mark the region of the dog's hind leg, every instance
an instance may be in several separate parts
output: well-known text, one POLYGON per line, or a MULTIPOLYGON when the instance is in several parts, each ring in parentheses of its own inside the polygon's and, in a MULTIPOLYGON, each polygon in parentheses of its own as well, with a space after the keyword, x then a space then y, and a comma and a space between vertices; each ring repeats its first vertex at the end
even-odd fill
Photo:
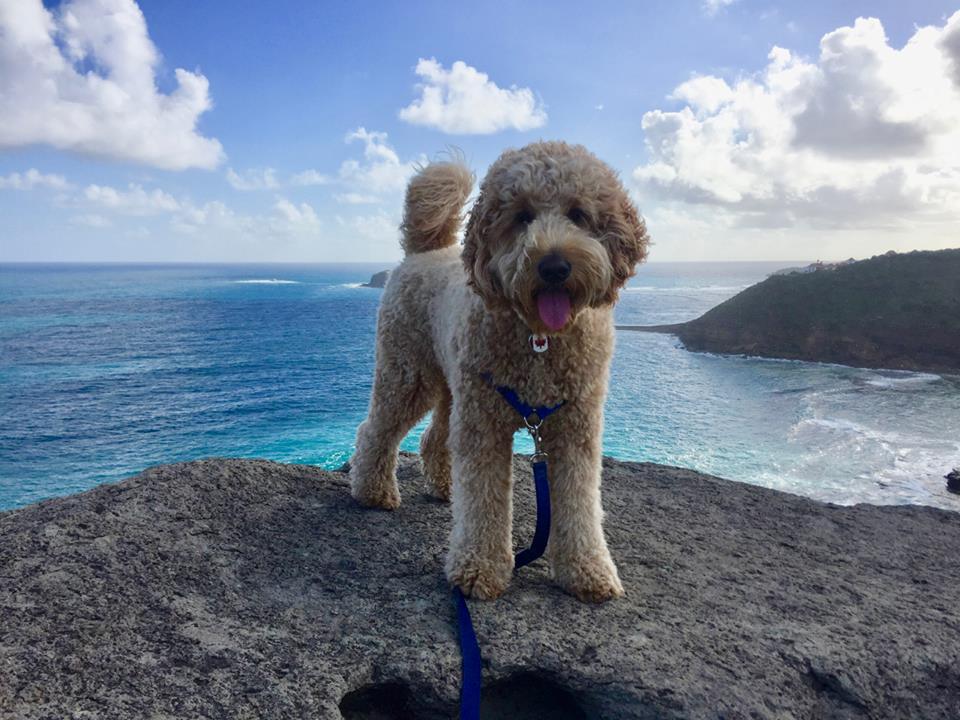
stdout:
POLYGON ((355 452, 350 462, 350 483, 353 497, 366 506, 393 510, 400 505, 400 495, 395 473, 400 442, 407 433, 427 412, 437 399, 435 385, 426 383, 421 373, 411 368, 385 362, 383 358, 378 358, 378 365, 367 419, 360 426, 357 433, 355 452))
POLYGON ((451 463, 448 445, 449 425, 452 398, 449 389, 444 382, 432 415, 431 422, 420 441, 421 466, 435 496, 445 501, 450 500, 451 484, 451 463))

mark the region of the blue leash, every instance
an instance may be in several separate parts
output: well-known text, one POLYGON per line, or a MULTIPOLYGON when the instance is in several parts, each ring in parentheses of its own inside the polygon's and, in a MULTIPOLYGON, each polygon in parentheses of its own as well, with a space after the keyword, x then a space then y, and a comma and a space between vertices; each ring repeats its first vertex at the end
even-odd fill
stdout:
MULTIPOLYGON (((535 443, 532 467, 535 485, 537 516, 535 532, 530 546, 515 555, 515 570, 528 565, 543 555, 548 541, 551 521, 550 502, 546 455, 541 449, 540 427, 545 419, 564 404, 534 407, 523 402, 513 389, 503 386, 494 386, 490 374, 483 374, 483 379, 490 383, 523 419, 535 443)), ((457 618, 462 660, 462 678, 460 712, 460 720, 480 720, 481 677, 482 665, 480 650, 465 597, 459 588, 455 587, 453 592, 457 610, 457 618)))

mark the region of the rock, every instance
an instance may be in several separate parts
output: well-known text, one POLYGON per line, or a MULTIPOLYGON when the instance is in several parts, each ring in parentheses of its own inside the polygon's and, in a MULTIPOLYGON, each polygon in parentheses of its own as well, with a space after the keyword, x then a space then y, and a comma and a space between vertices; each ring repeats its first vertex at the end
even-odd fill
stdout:
MULTIPOLYGON (((414 457, 403 455, 399 471, 405 503, 394 513, 362 510, 348 496, 346 476, 312 467, 220 459, 157 467, 122 483, 0 514, 0 718, 455 718, 460 667, 451 596, 441 571, 450 517, 448 507, 428 497, 414 457)), ((956 513, 924 507, 839 507, 675 468, 605 460, 604 487, 607 532, 628 596, 601 606, 584 605, 550 584, 543 560, 519 572, 501 600, 470 603, 483 654, 485 718, 955 718, 960 704, 960 538, 956 513)), ((533 527, 532 484, 524 464, 517 463, 517 545, 528 543, 533 527)))
POLYGON ((947 481, 947 490, 954 493, 960 494, 960 468, 955 468, 944 477, 947 481))
POLYGON ((383 270, 385 271, 378 272, 372 275, 370 281, 362 285, 363 287, 378 288, 384 288, 389 278, 391 270, 383 270))

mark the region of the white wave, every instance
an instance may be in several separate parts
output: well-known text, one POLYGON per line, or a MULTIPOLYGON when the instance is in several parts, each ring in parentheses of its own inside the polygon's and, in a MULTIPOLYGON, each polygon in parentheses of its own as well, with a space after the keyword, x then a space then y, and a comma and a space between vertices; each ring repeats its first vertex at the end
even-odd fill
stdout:
MULTIPOLYGON (((804 449, 788 473, 797 491, 828 501, 849 504, 864 502, 884 504, 918 503, 949 507, 951 503, 945 491, 943 477, 960 451, 960 443, 953 439, 873 427, 847 419, 832 417, 814 417, 801 420, 791 427, 788 437, 789 442, 797 443, 804 449)), ((960 509, 960 503, 955 503, 952 509, 960 509)))
POLYGON ((891 433, 886 435, 863 425, 850 420, 816 417, 799 420, 791 429, 791 434, 796 434, 806 430, 815 429, 825 430, 843 435, 848 435, 867 438, 885 442, 893 441, 898 437, 891 433))
POLYGON ((366 286, 364 285, 366 284, 357 282, 358 283, 345 283, 340 285, 339 287, 348 288, 360 288, 366 286))
MULTIPOLYGON (((861 371, 862 367, 838 363, 787 358, 768 357, 764 356, 732 353, 721 353, 706 351, 693 351, 696 355, 716 359, 734 361, 753 361, 763 363, 771 363, 826 368, 834 368, 850 371, 861 371)), ((898 385, 921 384, 942 380, 943 376, 930 373, 916 372, 910 371, 877 369, 876 373, 891 373, 890 377, 879 375, 873 376, 863 381, 863 384, 868 384, 880 387, 888 387, 885 383, 889 382, 893 383, 890 387, 898 385)), ((686 322, 682 320, 673 322, 686 322)))
POLYGON ((904 389, 912 387, 942 380, 941 376, 933 373, 911 372, 905 372, 893 374, 870 374, 864 379, 865 384, 875 387, 890 389, 904 389))
POLYGON ((272 278, 274 279, 254 279, 234 280, 233 283, 238 284, 258 284, 273 285, 296 284, 302 284, 298 281, 272 278))
POLYGON ((630 293, 654 293, 661 292, 665 293, 676 292, 736 292, 744 289, 749 286, 742 285, 734 286, 660 286, 634 285, 625 287, 622 291, 630 293))

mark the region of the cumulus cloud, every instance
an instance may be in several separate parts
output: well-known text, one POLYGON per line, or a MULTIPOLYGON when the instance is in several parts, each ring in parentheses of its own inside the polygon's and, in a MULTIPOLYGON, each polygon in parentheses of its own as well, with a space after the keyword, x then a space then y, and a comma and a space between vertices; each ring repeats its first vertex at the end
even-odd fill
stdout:
POLYGON ((71 223, 78 226, 100 229, 109 227, 113 224, 108 218, 102 215, 94 213, 72 216, 71 223))
POLYGON ((334 195, 334 199, 339 203, 356 205, 361 204, 375 204, 381 200, 376 196, 350 192, 351 193, 343 193, 334 195))
POLYGON ((389 142, 387 133, 369 130, 360 127, 346 134, 344 141, 348 144, 360 143, 363 147, 361 159, 352 158, 343 162, 335 175, 324 174, 314 169, 308 169, 281 178, 274 168, 252 168, 241 171, 228 168, 225 175, 228 182, 234 189, 241 191, 259 191, 327 185, 337 185, 342 191, 333 196, 339 204, 373 204, 393 199, 396 194, 404 189, 409 178, 415 173, 418 166, 426 162, 426 157, 422 155, 415 160, 403 161, 389 142))
POLYGON ((39 187, 60 190, 67 189, 69 185, 63 176, 54 174, 44 174, 32 168, 22 173, 15 172, 5 176, 0 176, 0 189, 29 190, 39 187))
POLYGON ((62 149, 173 170, 217 167, 225 156, 220 143, 197 132, 198 118, 212 107, 207 80, 201 73, 175 69, 176 87, 169 94, 158 91, 156 72, 161 59, 148 34, 144 16, 134 0, 66 0, 54 10, 47 10, 41 0, 0 1, 0 144, 0 148, 47 144, 62 149))
POLYGON ((456 61, 448 71, 437 60, 420 58, 414 72, 424 80, 419 86, 421 96, 399 112, 399 117, 406 122, 435 128, 449 134, 488 134, 507 129, 526 130, 542 127, 547 121, 546 110, 529 88, 519 88, 514 85, 507 89, 500 88, 485 74, 461 61, 456 61))
POLYGON ((397 254, 399 247, 398 243, 400 219, 399 213, 392 213, 380 210, 372 214, 349 217, 336 216, 335 220, 342 233, 351 238, 360 238, 366 242, 370 249, 375 249, 379 257, 391 257, 397 254))
POLYGON ((233 236, 255 244, 267 239, 285 240, 314 238, 318 236, 321 222, 314 208, 307 203, 296 204, 283 197, 278 196, 269 214, 249 214, 236 211, 221 201, 213 201, 197 204, 188 198, 177 198, 158 188, 146 189, 137 184, 130 184, 125 190, 103 185, 89 185, 69 202, 73 206, 99 211, 74 216, 73 223, 94 227, 106 227, 113 223, 103 212, 112 213, 114 217, 144 217, 151 216, 168 217, 171 228, 182 234, 212 233, 218 236, 233 236))
POLYGON ((290 179, 290 184, 294 186, 311 186, 328 184, 333 180, 328 176, 320 173, 316 170, 310 169, 294 174, 290 179))
POLYGON ((274 168, 253 168, 238 172, 232 168, 228 168, 226 178, 229 184, 235 189, 240 191, 275 190, 284 186, 297 187, 302 187, 328 184, 332 181, 330 177, 322 174, 312 169, 296 173, 283 180, 279 178, 274 168))
POLYGON ((186 205, 171 217, 171 227, 180 234, 226 239, 234 243, 241 243, 254 252, 257 247, 261 256, 265 247, 269 247, 271 252, 283 253, 286 246, 293 242, 304 242, 303 250, 308 251, 312 244, 321 239, 321 223, 314 209, 307 203, 295 204, 280 196, 273 206, 271 214, 248 214, 237 212, 220 201, 208 202, 200 206, 186 205), (285 247, 272 247, 268 243, 282 243, 285 247))
POLYGON ((719 13, 723 9, 732 5, 739 0, 702 0, 701 8, 706 15, 711 17, 719 13))
POLYGON ((122 214, 138 216, 151 215, 178 211, 182 207, 180 202, 171 195, 159 189, 147 190, 137 184, 130 184, 126 190, 118 190, 114 187, 91 184, 86 187, 83 193, 84 199, 90 203, 122 214))
POLYGON ((947 24, 940 38, 940 47, 949 60, 949 64, 952 71, 952 76, 955 84, 960 88, 960 22, 956 22, 956 14, 947 24))
POLYGON ((283 218, 291 224, 306 226, 314 226, 320 224, 315 211, 308 203, 302 203, 297 205, 284 198, 279 198, 274 206, 274 210, 283 218))
POLYGON ((226 175, 227 181, 233 188, 241 191, 245 191, 269 189, 277 189, 280 185, 273 168, 249 169, 240 174, 232 169, 234 168, 228 168, 226 175))
POLYGON ((426 159, 422 157, 415 161, 402 162, 398 154, 390 145, 386 132, 369 131, 361 127, 347 134, 345 140, 348 144, 358 140, 364 145, 364 158, 362 162, 352 159, 343 162, 339 171, 340 181, 360 193, 377 195, 403 190, 407 181, 414 173, 419 163, 423 163, 426 159))
POLYGON ((732 82, 713 76, 696 77, 676 88, 671 97, 686 104, 677 111, 654 110, 645 114, 642 121, 650 161, 633 172, 643 198, 722 208, 737 226, 788 227, 801 220, 820 227, 894 227, 906 220, 954 221, 960 208, 960 84, 955 73, 960 11, 942 26, 919 28, 902 49, 891 48, 879 20, 859 18, 852 27, 842 27, 822 37, 818 60, 805 59, 775 46, 762 73, 732 82))

